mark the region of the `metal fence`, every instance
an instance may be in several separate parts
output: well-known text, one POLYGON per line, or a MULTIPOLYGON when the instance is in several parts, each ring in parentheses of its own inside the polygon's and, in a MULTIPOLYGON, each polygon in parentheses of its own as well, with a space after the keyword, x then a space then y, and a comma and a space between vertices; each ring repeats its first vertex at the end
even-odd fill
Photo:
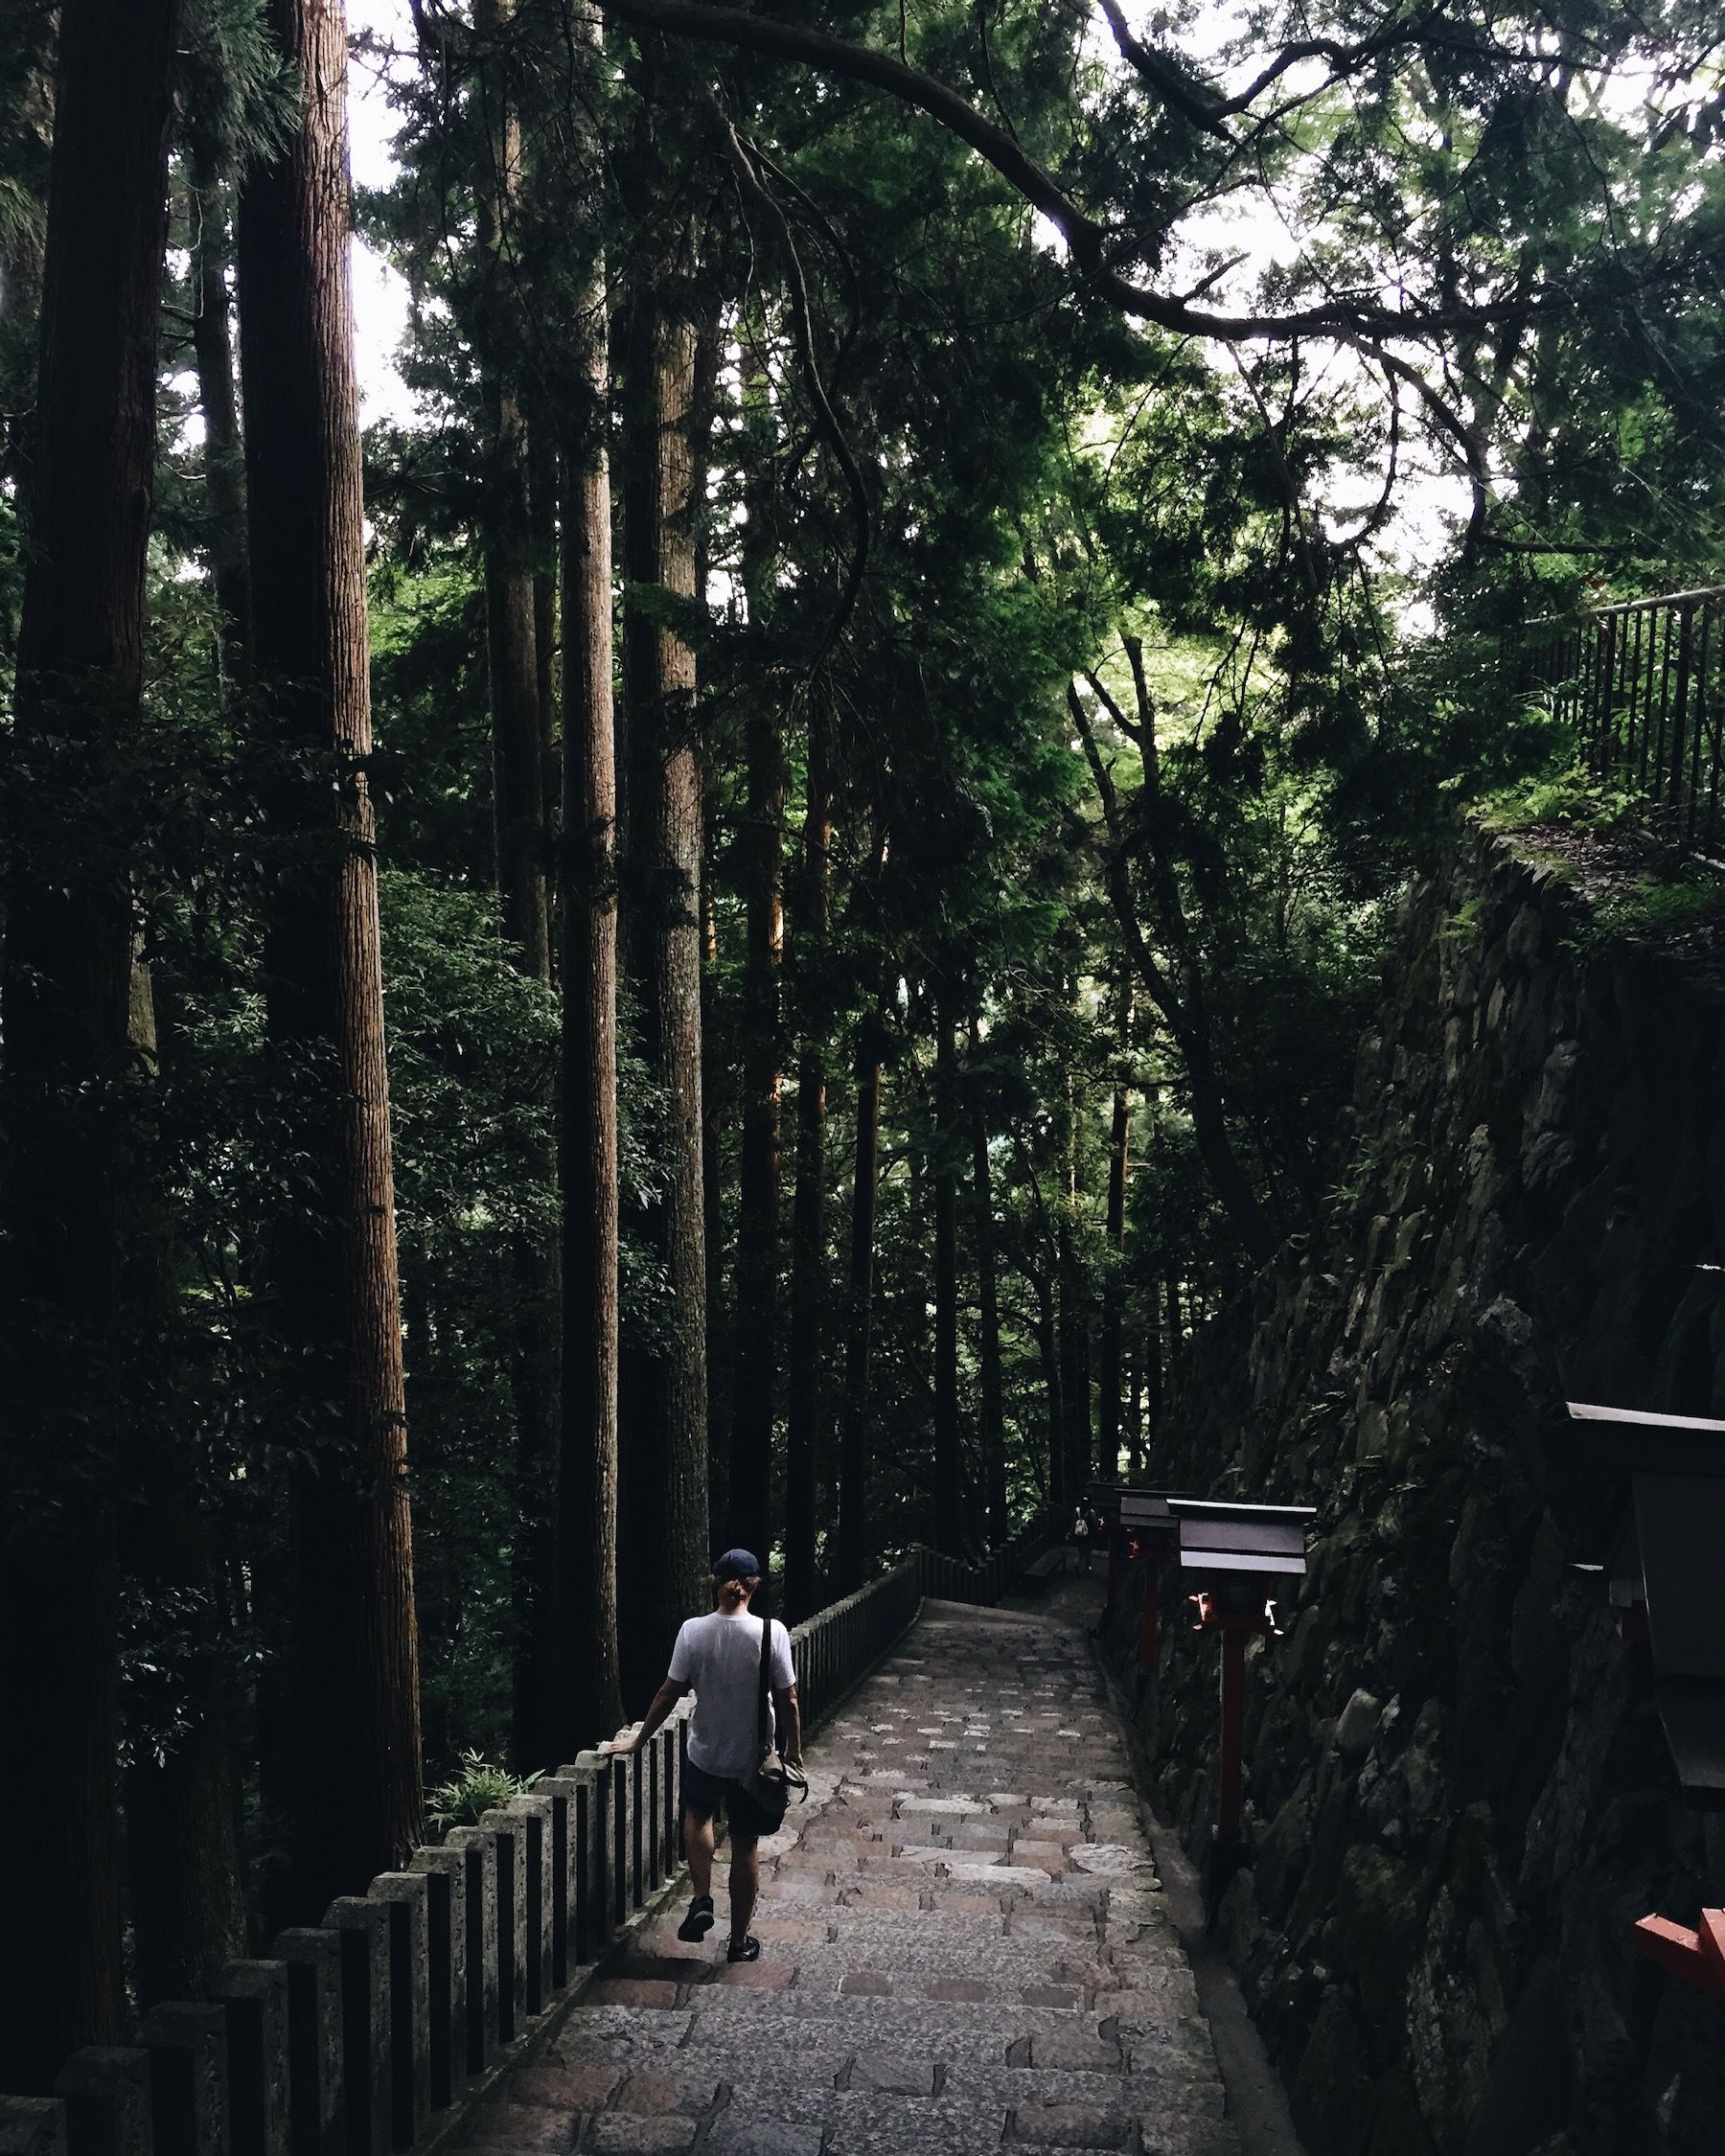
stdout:
MULTIPOLYGON (((203 2000, 157 2006, 139 2023, 131 2045, 79 2051, 64 2065, 52 2099, 0 2097, 0 2156, 373 2156, 452 2145, 467 2116, 508 2069, 544 2038, 622 1928, 676 1877, 681 1866, 681 1795, 690 1705, 685 1699, 644 1749, 624 1758, 586 1750, 520 1797, 414 1853, 406 1869, 379 1876, 364 1894, 337 1898, 319 1924, 282 1932, 267 1957, 228 1965, 203 2000)), ((913 1623, 925 1594, 981 1603, 1000 1599, 1052 1534, 1044 1519, 978 1567, 916 1547, 889 1572, 793 1627, 791 1638, 806 1723, 827 1717, 913 1623)))
POLYGON ((1674 838, 1690 850, 1713 854, 1720 843, 1721 772, 1725 746, 1725 586, 1599 607, 1574 623, 1537 623, 1525 633, 1518 685, 1522 693, 1539 697, 1575 727, 1591 770, 1603 781, 1621 783, 1643 794, 1674 838))

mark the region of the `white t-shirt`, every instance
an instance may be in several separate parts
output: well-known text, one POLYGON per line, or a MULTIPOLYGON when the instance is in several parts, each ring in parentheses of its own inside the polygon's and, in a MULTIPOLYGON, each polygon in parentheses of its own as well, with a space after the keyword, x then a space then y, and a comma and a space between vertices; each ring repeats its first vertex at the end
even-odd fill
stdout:
MULTIPOLYGON (((747 1775, 758 1759, 758 1698, 763 1619, 743 1611, 733 1615, 717 1611, 683 1622, 671 1658, 669 1675, 673 1682, 693 1686, 696 1698, 687 1754, 702 1771, 727 1780, 747 1775)), ((788 1688, 796 1681, 788 1634, 782 1624, 772 1622, 769 1712, 770 1729, 774 1720, 770 1692, 788 1688)))

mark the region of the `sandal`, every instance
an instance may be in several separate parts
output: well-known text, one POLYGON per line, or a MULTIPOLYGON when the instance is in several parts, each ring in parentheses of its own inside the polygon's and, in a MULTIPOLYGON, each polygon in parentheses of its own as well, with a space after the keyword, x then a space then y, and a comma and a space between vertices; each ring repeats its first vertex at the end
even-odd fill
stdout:
POLYGON ((748 1935, 741 1940, 731 1939, 727 1949, 727 1961, 732 1963, 753 1962, 759 1960, 762 1952, 761 1941, 752 1935, 748 1935))

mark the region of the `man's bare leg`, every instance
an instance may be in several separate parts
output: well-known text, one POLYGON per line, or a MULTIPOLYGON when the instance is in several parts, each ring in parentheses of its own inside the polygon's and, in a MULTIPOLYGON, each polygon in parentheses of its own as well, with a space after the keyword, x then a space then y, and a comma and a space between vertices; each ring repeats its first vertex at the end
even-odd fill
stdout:
POLYGON ((683 1819, 684 1844, 695 1898, 710 1897, 715 1848, 715 1825, 712 1818, 702 1818, 686 1810, 683 1819))
POLYGON ((730 1876, 731 1943, 738 1946, 748 1936, 749 1922, 758 1899, 760 1872, 758 1839, 739 1835, 733 1827, 730 1840, 731 1853, 730 1876))

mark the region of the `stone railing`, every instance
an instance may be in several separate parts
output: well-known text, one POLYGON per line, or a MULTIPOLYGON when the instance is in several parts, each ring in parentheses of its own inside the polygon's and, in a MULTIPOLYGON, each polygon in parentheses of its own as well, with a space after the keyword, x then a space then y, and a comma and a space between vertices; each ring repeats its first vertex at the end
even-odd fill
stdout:
MULTIPOLYGON (((160 2004, 142 2018, 131 2046, 82 2049, 64 2065, 53 2098, 0 2098, 0 2156, 378 2156, 444 2143, 481 2094, 547 2029, 619 1931, 673 1880, 681 1866, 681 1786, 691 1703, 684 1701, 644 1749, 622 1758, 587 1750, 518 1799, 415 1852, 406 1869, 378 1876, 365 1894, 337 1898, 320 1925, 283 1931, 269 1958, 229 1964, 203 2002, 160 2004)), ((1041 1525, 976 1568, 918 1548, 891 1571, 794 1626, 791 1634, 805 1723, 826 1717, 913 1623, 924 1595, 977 1602, 997 1600, 1047 1538, 1041 1525)))

